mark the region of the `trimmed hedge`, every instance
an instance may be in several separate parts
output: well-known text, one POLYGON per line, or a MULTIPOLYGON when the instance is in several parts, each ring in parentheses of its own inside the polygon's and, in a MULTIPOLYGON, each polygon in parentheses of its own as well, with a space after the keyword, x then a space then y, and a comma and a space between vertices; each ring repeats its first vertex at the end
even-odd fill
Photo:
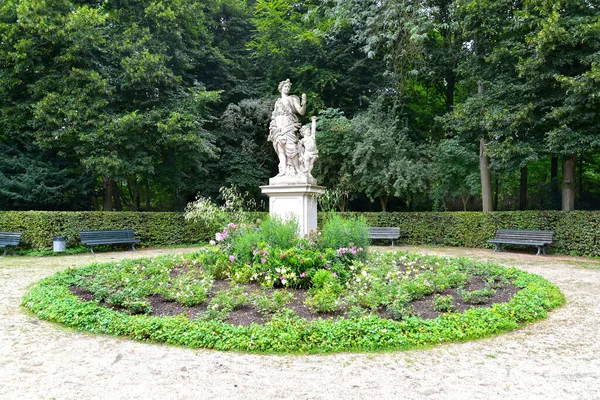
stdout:
POLYGON ((434 245, 487 248, 494 247, 486 241, 492 239, 497 229, 554 230, 554 242, 548 249, 554 253, 580 255, 592 257, 600 255, 600 212, 596 211, 511 211, 509 212, 444 212, 362 213, 351 213, 347 215, 358 215, 366 218, 370 226, 400 226, 400 243, 415 245, 434 245))
MULTIPOLYGON (((513 229, 554 230, 554 242, 549 249, 551 253, 574 254, 592 257, 600 255, 600 211, 515 211, 511 212, 459 212, 345 213, 341 215, 365 217, 370 226, 397 226, 401 228, 400 243, 415 245, 435 245, 492 248, 486 241, 493 238, 497 229, 513 229)), ((21 247, 39 250, 52 249, 52 237, 60 235, 67 237, 67 247, 79 244, 79 230, 114 229, 134 229, 143 246, 154 246, 176 244, 189 244, 208 241, 221 227, 204 226, 187 222, 182 213, 170 212, 161 213, 145 212, 51 212, 35 211, 19 212, 0 212, 0 230, 23 232, 21 247)), ((254 213, 253 218, 264 218, 267 213, 254 213)))
POLYGON ((52 212, 38 211, 16 212, 0 212, 0 230, 23 232, 20 247, 38 250, 52 249, 53 236, 65 236, 68 248, 79 244, 79 230, 106 230, 133 229, 142 246, 156 246, 178 244, 188 244, 205 242, 213 236, 216 228, 193 224, 186 221, 183 213, 171 212, 52 212))

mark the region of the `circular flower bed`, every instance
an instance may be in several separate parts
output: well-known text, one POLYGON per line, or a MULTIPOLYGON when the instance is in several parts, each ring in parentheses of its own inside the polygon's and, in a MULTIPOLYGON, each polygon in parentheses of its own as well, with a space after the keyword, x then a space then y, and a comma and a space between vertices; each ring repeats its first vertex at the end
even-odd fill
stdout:
POLYGON ((220 246, 211 246, 183 256, 168 256, 91 265, 58 273, 39 282, 24 296, 23 305, 42 318, 89 332, 129 337, 133 339, 199 348, 272 353, 303 353, 408 349, 446 342, 470 340, 504 332, 545 317, 548 311, 563 304, 565 299, 557 287, 541 277, 513 268, 477 263, 467 259, 442 258, 397 252, 369 253, 356 246, 322 249, 310 245, 280 249, 248 239, 251 251, 242 252, 240 242, 220 246))

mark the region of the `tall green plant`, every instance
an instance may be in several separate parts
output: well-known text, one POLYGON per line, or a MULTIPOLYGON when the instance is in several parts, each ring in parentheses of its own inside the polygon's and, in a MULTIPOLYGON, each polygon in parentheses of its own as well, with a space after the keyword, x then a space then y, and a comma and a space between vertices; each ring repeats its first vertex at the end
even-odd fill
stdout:
POLYGON ((292 247, 298 242, 298 224, 296 220, 291 219, 286 221, 273 217, 269 217, 262 221, 260 225, 260 232, 263 240, 273 247, 284 249, 292 247))
POLYGON ((364 249, 358 254, 363 254, 366 258, 366 251, 369 245, 368 228, 367 222, 363 217, 346 219, 338 215, 333 215, 325 223, 321 232, 320 245, 323 248, 331 248, 336 249, 353 247, 364 249))

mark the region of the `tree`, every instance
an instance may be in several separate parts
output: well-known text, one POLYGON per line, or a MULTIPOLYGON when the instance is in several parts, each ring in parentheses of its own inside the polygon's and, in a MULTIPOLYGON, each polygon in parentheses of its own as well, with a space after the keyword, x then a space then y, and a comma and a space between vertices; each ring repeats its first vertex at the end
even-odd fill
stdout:
POLYGON ((467 211, 467 203, 471 197, 481 193, 481 188, 479 172, 479 162, 475 148, 475 144, 471 141, 464 141, 459 138, 453 138, 441 141, 436 150, 432 163, 433 167, 431 176, 433 183, 433 187, 431 193, 434 198, 434 202, 439 205, 440 200, 444 203, 446 199, 460 198, 462 202, 464 211, 467 211))
POLYGON ((352 119, 352 129, 357 137, 357 142, 354 148, 352 162, 355 169, 353 175, 359 190, 367 195, 371 201, 379 200, 382 210, 386 212, 386 206, 391 196, 397 197, 405 201, 407 205, 417 200, 424 191, 427 183, 427 173, 428 151, 426 147, 412 141, 409 135, 409 129, 405 122, 396 120, 394 113, 387 110, 378 102, 371 107, 369 111, 358 115, 352 119))
POLYGON ((486 150, 505 166, 519 158, 519 168, 524 168, 528 161, 563 154, 563 210, 571 210, 574 206, 574 173, 576 153, 598 144, 597 133, 598 116, 593 110, 598 103, 575 100, 580 107, 576 110, 567 104, 574 98, 569 92, 569 83, 585 80, 584 76, 593 75, 593 56, 599 49, 597 30, 592 22, 597 16, 593 3, 577 0, 551 3, 540 1, 517 2, 505 1, 469 0, 462 3, 468 37, 473 40, 471 62, 462 66, 485 83, 485 94, 479 97, 478 112, 473 114, 475 102, 467 102, 459 113, 479 115, 480 126, 485 128, 490 142, 486 150))
POLYGON ((6 4, 2 11, 5 34, 2 57, 4 74, 10 76, 11 103, 30 115, 20 126, 14 126, 13 136, 31 135, 41 148, 65 154, 76 154, 83 166, 102 179, 104 192, 104 210, 111 210, 114 202, 120 204, 119 193, 114 193, 117 181, 136 183, 150 180, 166 186, 176 197, 192 179, 198 179, 206 172, 201 165, 215 153, 214 138, 203 127, 207 114, 207 104, 218 100, 218 93, 206 90, 199 80, 211 81, 220 73, 214 64, 225 61, 212 45, 202 4, 188 0, 179 0, 170 2, 154 1, 144 5, 136 2, 99 2, 87 6, 66 0, 46 4, 31 0, 22 0, 6 4))
POLYGON ((271 144, 267 140, 269 123, 275 98, 268 97, 261 99, 252 99, 244 100, 236 104, 230 104, 222 115, 217 124, 218 131, 216 144, 220 150, 220 158, 210 163, 210 168, 213 172, 209 180, 203 184, 199 191, 204 194, 216 197, 220 187, 233 185, 243 192, 248 192, 256 197, 260 194, 259 186, 267 184, 269 177, 275 176, 277 168, 276 155, 271 144))
POLYGON ((551 87, 556 95, 549 107, 544 109, 544 116, 549 126, 544 139, 550 151, 563 155, 562 210, 573 210, 575 202, 575 173, 577 153, 600 145, 600 137, 598 133, 600 126, 600 99, 598 95, 600 87, 600 28, 597 24, 600 1, 564 0, 553 5, 541 1, 525 3, 522 16, 531 28, 527 41, 526 56, 520 60, 519 69, 528 80, 539 89, 551 87))
POLYGON ((357 142, 360 137, 356 131, 352 129, 351 122, 339 109, 328 108, 319 114, 316 139, 318 144, 319 158, 315 164, 313 174, 320 184, 333 190, 332 194, 336 194, 336 202, 341 210, 346 210, 348 201, 353 199, 357 195, 358 189, 356 182, 353 176, 354 166, 352 162, 353 153, 357 142))

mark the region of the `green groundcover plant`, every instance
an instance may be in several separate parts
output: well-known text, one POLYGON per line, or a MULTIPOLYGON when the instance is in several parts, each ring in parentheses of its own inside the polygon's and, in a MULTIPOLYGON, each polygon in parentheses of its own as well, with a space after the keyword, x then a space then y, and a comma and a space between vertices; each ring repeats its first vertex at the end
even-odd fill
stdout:
MULTIPOLYGON (((545 317, 548 311, 563 304, 565 299, 557 287, 539 276, 512 268, 476 263, 465 258, 455 259, 408 254, 404 252, 366 253, 365 249, 339 240, 345 233, 342 220, 337 220, 334 240, 339 249, 323 246, 322 234, 307 238, 298 238, 290 234, 289 223, 272 221, 241 225, 230 224, 216 235, 210 246, 185 255, 92 264, 81 268, 62 271, 39 282, 24 296, 23 305, 41 318, 89 332, 129 337, 133 339, 197 348, 269 353, 302 353, 394 350, 428 346, 444 342, 471 340, 504 332, 545 317), (455 312, 446 291, 455 290, 462 296, 490 296, 495 289, 510 284, 519 289, 507 302, 455 312), (158 297, 185 307, 198 307, 203 310, 191 318, 189 314, 159 317, 152 315, 152 299, 158 297), (435 296, 437 308, 445 312, 433 319, 423 319, 412 312, 412 304, 427 296, 435 296), (230 314, 252 306, 264 319, 262 323, 235 325, 227 320, 230 314), (302 317, 288 307, 299 293, 304 293, 306 306, 323 317, 310 320, 302 317), (467 283, 474 275, 487 284, 483 291, 468 291, 467 283), (92 297, 85 302, 73 292, 76 287, 92 297), (226 290, 221 286, 228 281, 226 290)), ((359 242, 355 235, 363 229, 354 220, 349 223, 351 240, 359 242)))

